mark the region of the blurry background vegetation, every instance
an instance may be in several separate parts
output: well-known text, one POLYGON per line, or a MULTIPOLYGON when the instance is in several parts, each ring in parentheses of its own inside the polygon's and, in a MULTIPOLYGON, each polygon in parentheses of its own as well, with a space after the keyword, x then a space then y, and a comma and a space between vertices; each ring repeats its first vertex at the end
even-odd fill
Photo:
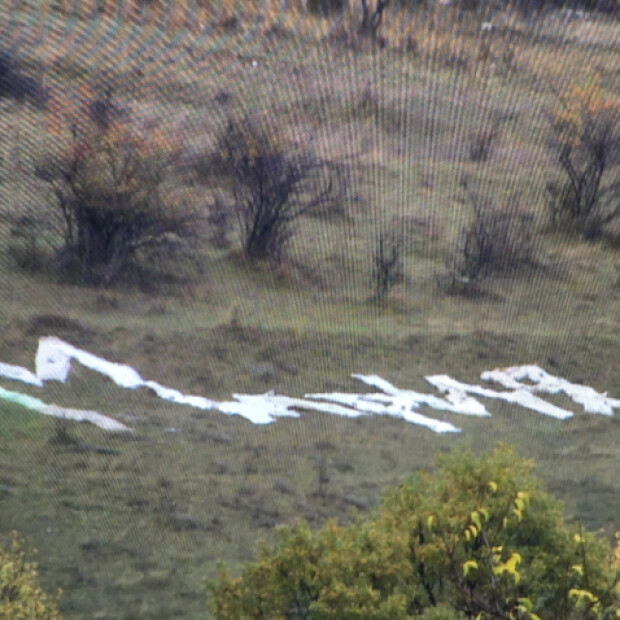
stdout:
MULTIPOLYGON (((521 363, 539 363, 550 372, 619 396, 620 273, 618 203, 619 22, 616 5, 389 3, 376 30, 361 32, 361 4, 275 2, 140 3, 7 1, 0 8, 0 360, 31 368, 39 336, 56 335, 101 356, 135 366, 144 376, 191 393, 227 400, 233 392, 261 393, 272 389, 293 396, 316 391, 357 391, 351 372, 376 372, 400 387, 430 391, 422 376, 440 372, 474 384, 483 370, 521 363), (286 216, 273 255, 248 252, 249 215, 275 213, 286 216)), ((256 539, 301 516, 318 528, 330 517, 347 522, 353 509, 369 511, 388 486, 431 464, 434 453, 464 446, 477 453, 507 438, 521 455, 536 458, 536 472, 566 504, 566 512, 609 538, 619 528, 618 417, 587 416, 561 396, 552 400, 575 411, 575 417, 562 423, 503 403, 491 403, 488 421, 446 415, 464 433, 446 438, 392 419, 346 420, 311 412, 258 429, 239 419, 176 407, 144 393, 124 391, 78 367, 66 386, 20 387, 45 401, 112 414, 136 430, 131 436, 114 436, 89 427, 62 424, 5 404, 0 405, 0 534, 8 547, 15 528, 40 552, 41 584, 48 592, 64 589, 59 608, 70 618, 205 617, 207 584, 221 558, 236 568, 254 557, 256 539)))

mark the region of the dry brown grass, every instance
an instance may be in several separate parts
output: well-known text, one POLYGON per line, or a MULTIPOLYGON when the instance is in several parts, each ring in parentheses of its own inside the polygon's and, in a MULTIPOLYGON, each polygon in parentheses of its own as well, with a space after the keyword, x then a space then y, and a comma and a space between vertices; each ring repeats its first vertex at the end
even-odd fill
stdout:
MULTIPOLYGON (((501 13, 461 12, 455 8, 434 4, 426 9, 413 10, 391 6, 385 12, 379 32, 382 42, 388 49, 437 69, 453 69, 470 72, 480 78, 517 78, 525 82, 538 82, 553 79, 561 83, 567 74, 578 80, 599 57, 602 70, 613 65, 608 54, 617 55, 618 22, 611 18, 593 14, 586 19, 565 23, 557 13, 533 17, 527 22, 517 12, 508 11, 501 13), (493 32, 482 31, 481 24, 486 21, 493 24, 493 32), (563 43, 563 53, 558 55, 555 43, 563 43)), ((96 42, 99 53, 94 62, 110 51, 107 44, 111 30, 116 30, 116 38, 139 24, 140 32, 132 31, 121 48, 114 50, 116 62, 138 64, 146 40, 151 46, 157 41, 181 36, 187 43, 206 50, 210 45, 199 36, 205 33, 214 38, 224 37, 227 49, 254 47, 268 49, 283 45, 287 38, 299 44, 342 45, 358 53, 381 49, 358 36, 361 14, 355 2, 341 13, 327 18, 316 16, 304 10, 301 2, 290 3, 284 12, 279 0, 229 0, 222 2, 207 0, 180 0, 172 3, 165 0, 104 0, 45 0, 36 2, 38 23, 54 22, 67 16, 78 18, 78 27, 55 46, 46 45, 46 61, 67 64, 78 50, 82 57, 81 62, 88 63, 88 45, 75 47, 81 31, 91 30, 91 23, 97 18, 96 42)))

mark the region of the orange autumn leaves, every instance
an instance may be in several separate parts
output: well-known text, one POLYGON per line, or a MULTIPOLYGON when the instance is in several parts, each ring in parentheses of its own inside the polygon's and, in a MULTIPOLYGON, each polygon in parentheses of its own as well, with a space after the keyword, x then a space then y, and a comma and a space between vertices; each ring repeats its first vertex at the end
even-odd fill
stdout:
POLYGON ((579 148, 592 134, 611 129, 620 121, 620 100, 604 89, 601 83, 601 78, 600 74, 596 74, 581 84, 574 84, 559 98, 560 104, 554 115, 554 126, 556 134, 561 143, 571 148, 579 148))
POLYGON ((173 126, 165 127, 160 121, 142 122, 133 120, 128 109, 119 106, 113 99, 111 88, 102 96, 98 96, 94 88, 89 84, 83 84, 65 91, 54 93, 51 99, 46 119, 46 128, 55 148, 66 143, 63 154, 81 162, 105 153, 118 152, 126 147, 131 147, 134 153, 146 159, 166 159, 180 153, 182 146, 178 131, 173 126))

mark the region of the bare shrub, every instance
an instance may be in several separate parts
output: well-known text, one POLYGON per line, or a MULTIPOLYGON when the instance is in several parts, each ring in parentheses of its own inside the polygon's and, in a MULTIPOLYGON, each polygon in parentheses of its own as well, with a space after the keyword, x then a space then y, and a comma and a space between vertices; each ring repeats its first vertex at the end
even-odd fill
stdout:
POLYGON ((362 14, 362 19, 360 29, 360 33, 364 35, 369 35, 380 43, 384 40, 377 37, 377 31, 382 21, 383 13, 389 4, 389 0, 377 0, 374 11, 372 13, 367 0, 361 0, 362 14))
POLYGON ((406 248, 404 235, 394 229, 386 231, 381 231, 377 238, 373 255, 372 270, 372 287, 377 301, 382 301, 393 287, 403 282, 404 278, 404 256, 406 248))
POLYGON ((533 235, 534 223, 532 215, 521 210, 515 197, 502 209, 498 209, 486 202, 479 196, 466 189, 473 212, 473 221, 461 230, 456 248, 449 257, 448 266, 448 288, 453 292, 464 292, 475 288, 482 279, 496 274, 517 275, 526 267, 534 264, 534 250, 533 235))
POLYGON ((196 238, 196 218, 192 210, 183 205, 173 203, 165 191, 166 168, 176 149, 156 130, 144 135, 126 119, 117 113, 108 93, 106 100, 98 100, 89 92, 82 92, 77 106, 68 101, 55 102, 53 113, 54 127, 68 138, 68 145, 58 159, 58 170, 49 176, 53 197, 50 207, 59 218, 62 244, 58 251, 58 266, 64 273, 75 273, 85 284, 106 285, 126 274, 129 267, 138 265, 140 258, 163 265, 173 257, 190 252, 189 242, 196 238))
POLYGON ((327 166, 306 152, 293 152, 276 131, 270 132, 264 124, 255 119, 248 117, 241 120, 230 119, 218 142, 218 151, 224 163, 231 186, 234 202, 230 210, 236 216, 241 232, 242 248, 246 257, 251 260, 265 259, 278 263, 283 260, 287 244, 294 233, 296 221, 303 216, 317 213, 328 206, 332 187, 331 179, 325 180, 327 166))
POLYGON ((490 127, 478 130, 470 136, 469 149, 469 155, 471 160, 478 163, 485 162, 490 158, 494 146, 499 134, 497 122, 490 127))
POLYGON ((209 233, 208 240, 213 246, 219 249, 227 249, 231 246, 229 237, 233 215, 229 207, 221 197, 215 197, 214 201, 209 205, 207 219, 209 233))
POLYGON ((620 181, 604 183, 612 166, 620 157, 620 101, 602 91, 599 78, 595 77, 584 86, 572 86, 566 93, 557 95, 559 106, 551 120, 551 147, 562 174, 562 182, 551 181, 547 184, 548 206, 551 222, 555 228, 572 229, 580 233, 584 239, 594 239, 600 237, 606 226, 620 216, 620 181))

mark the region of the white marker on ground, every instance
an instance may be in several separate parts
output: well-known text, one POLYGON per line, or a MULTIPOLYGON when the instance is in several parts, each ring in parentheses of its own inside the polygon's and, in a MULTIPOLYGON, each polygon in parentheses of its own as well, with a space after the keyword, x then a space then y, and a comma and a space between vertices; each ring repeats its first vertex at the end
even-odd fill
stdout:
POLYGON ((564 379, 553 376, 540 367, 532 365, 524 365, 483 372, 481 376, 482 380, 496 382, 507 388, 552 394, 564 393, 574 402, 583 406, 585 412, 609 416, 613 415, 613 410, 620 408, 620 400, 608 397, 606 393, 601 394, 591 387, 572 383, 564 379), (524 380, 530 380, 533 385, 520 383, 524 380))
POLYGON ((501 400, 521 406, 558 419, 567 419, 573 416, 572 412, 561 408, 549 403, 525 390, 521 389, 510 392, 499 392, 478 386, 459 382, 446 375, 437 375, 433 376, 427 376, 426 380, 433 385, 441 392, 450 392, 460 394, 464 397, 468 394, 474 394, 488 398, 501 400))
MULTIPOLYGON (((572 418, 572 412, 552 404, 536 396, 535 392, 550 394, 564 393, 588 412, 611 416, 615 408, 620 408, 620 401, 599 393, 590 387, 572 383, 549 374, 538 366, 528 365, 499 369, 482 373, 481 378, 486 381, 494 381, 513 391, 500 392, 479 386, 459 382, 446 375, 427 376, 426 380, 446 397, 441 397, 398 388, 379 376, 356 374, 352 376, 368 385, 379 389, 382 393, 366 394, 334 393, 318 394, 306 394, 304 398, 291 398, 270 392, 256 395, 233 394, 234 401, 219 402, 200 396, 186 394, 153 381, 145 381, 137 370, 127 365, 108 361, 54 337, 45 337, 40 339, 35 361, 36 374, 22 367, 0 363, 0 377, 42 387, 45 381, 67 382, 73 360, 111 379, 118 386, 129 389, 148 388, 161 398, 170 402, 205 410, 217 410, 228 415, 240 415, 255 424, 268 424, 280 417, 300 417, 299 411, 319 411, 334 415, 354 418, 363 415, 387 415, 426 427, 438 433, 461 431, 449 422, 434 419, 421 414, 416 410, 424 406, 449 413, 483 417, 491 415, 482 403, 470 395, 506 401, 558 419, 572 418)), ((89 421, 107 430, 130 430, 123 425, 96 412, 58 408, 23 394, 3 390, 0 397, 49 415, 89 421)))
POLYGON ((132 431, 127 426, 113 419, 93 411, 64 408, 52 404, 48 404, 38 399, 25 394, 4 389, 0 386, 0 400, 8 401, 39 413, 59 418, 68 419, 76 421, 89 422, 107 431, 132 431))

